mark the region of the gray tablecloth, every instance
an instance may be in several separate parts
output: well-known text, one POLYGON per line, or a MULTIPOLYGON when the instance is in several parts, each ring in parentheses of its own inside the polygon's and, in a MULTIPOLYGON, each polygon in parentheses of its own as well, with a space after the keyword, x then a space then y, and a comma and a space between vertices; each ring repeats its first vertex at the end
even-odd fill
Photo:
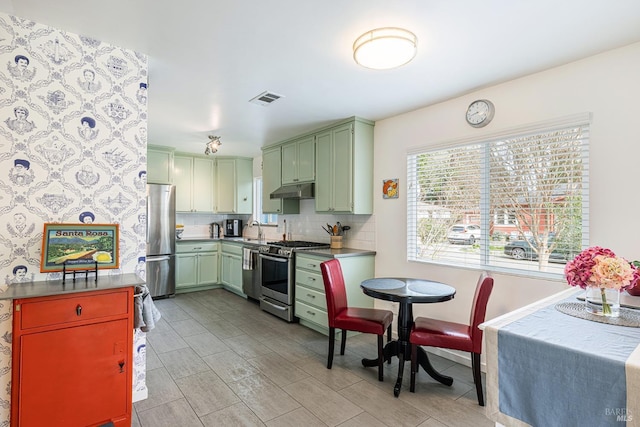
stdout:
POLYGON ((562 314, 554 308, 556 302, 574 298, 579 292, 574 289, 485 324, 487 372, 487 416, 506 426, 538 425, 589 426, 638 426, 640 417, 640 329, 593 322, 562 314))

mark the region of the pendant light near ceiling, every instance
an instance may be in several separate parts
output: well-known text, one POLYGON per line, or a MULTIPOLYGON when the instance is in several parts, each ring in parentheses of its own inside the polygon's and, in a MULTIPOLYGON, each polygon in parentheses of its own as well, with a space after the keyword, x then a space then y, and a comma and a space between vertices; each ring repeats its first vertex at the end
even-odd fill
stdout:
POLYGON ((220 145, 222 145, 221 141, 220 140, 221 137, 217 136, 209 135, 209 142, 206 143, 205 154, 206 155, 208 155, 213 154, 217 152, 220 145))
POLYGON ((390 27, 385 27, 372 30, 365 33, 358 38, 353 45, 353 52, 354 60, 359 64, 367 68, 382 70, 394 68, 401 66, 409 62, 415 57, 417 50, 417 37, 411 32, 402 28, 390 27))

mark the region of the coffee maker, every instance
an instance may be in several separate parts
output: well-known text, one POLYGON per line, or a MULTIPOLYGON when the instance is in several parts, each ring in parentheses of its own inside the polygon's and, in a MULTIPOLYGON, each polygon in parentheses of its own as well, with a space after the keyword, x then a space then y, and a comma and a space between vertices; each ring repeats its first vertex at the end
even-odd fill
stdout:
POLYGON ((226 219, 225 222, 225 228, 224 232, 226 237, 242 237, 243 221, 239 219, 226 219))
POLYGON ((210 237, 213 238, 219 238, 220 236, 220 224, 216 223, 211 223, 209 227, 210 229, 210 237))

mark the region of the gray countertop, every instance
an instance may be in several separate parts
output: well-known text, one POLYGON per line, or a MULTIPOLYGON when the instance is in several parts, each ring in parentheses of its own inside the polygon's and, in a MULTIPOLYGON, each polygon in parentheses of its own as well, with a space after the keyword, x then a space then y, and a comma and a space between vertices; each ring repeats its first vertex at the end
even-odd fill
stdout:
POLYGON ((62 280, 43 281, 39 281, 27 283, 20 283, 9 285, 5 291, 0 294, 0 300, 5 300, 67 294, 81 292, 87 292, 120 288, 143 284, 146 283, 135 274, 131 273, 130 274, 110 275, 99 275, 96 283, 95 276, 90 275, 87 281, 84 277, 78 279, 77 277, 75 283, 70 275, 63 284, 62 280))
POLYGON ((307 254, 316 256, 320 256, 328 258, 341 258, 359 256, 375 255, 377 252, 370 250, 364 250, 348 248, 334 249, 328 248, 323 249, 306 249, 296 252, 302 254, 307 254))
POLYGON ((177 244, 182 243, 205 242, 216 242, 235 243, 259 245, 260 244, 266 244, 265 240, 261 241, 256 239, 251 239, 239 237, 225 238, 222 239, 216 238, 201 237, 201 238, 196 237, 190 238, 183 238, 175 240, 177 244))
MULTIPOLYGON (((333 249, 326 248, 322 249, 304 249, 300 250, 300 253, 304 252, 312 255, 321 256, 328 258, 341 258, 355 256, 375 255, 377 253, 372 250, 365 250, 349 248, 333 249)), ((183 238, 175 242, 179 243, 183 242, 188 243, 208 241, 214 242, 216 241, 256 245, 265 245, 266 241, 264 240, 260 241, 256 239, 250 239, 238 237, 234 237, 232 238, 226 238, 222 239, 212 238, 183 238)))

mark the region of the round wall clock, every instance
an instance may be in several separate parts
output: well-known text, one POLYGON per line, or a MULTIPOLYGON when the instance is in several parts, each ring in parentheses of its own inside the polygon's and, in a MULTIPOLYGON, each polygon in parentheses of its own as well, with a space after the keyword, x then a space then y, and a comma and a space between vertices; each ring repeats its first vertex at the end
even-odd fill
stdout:
POLYGON ((491 101, 484 99, 474 101, 470 104, 466 112, 466 120, 470 126, 478 128, 486 126, 493 119, 495 111, 494 105, 491 101))

